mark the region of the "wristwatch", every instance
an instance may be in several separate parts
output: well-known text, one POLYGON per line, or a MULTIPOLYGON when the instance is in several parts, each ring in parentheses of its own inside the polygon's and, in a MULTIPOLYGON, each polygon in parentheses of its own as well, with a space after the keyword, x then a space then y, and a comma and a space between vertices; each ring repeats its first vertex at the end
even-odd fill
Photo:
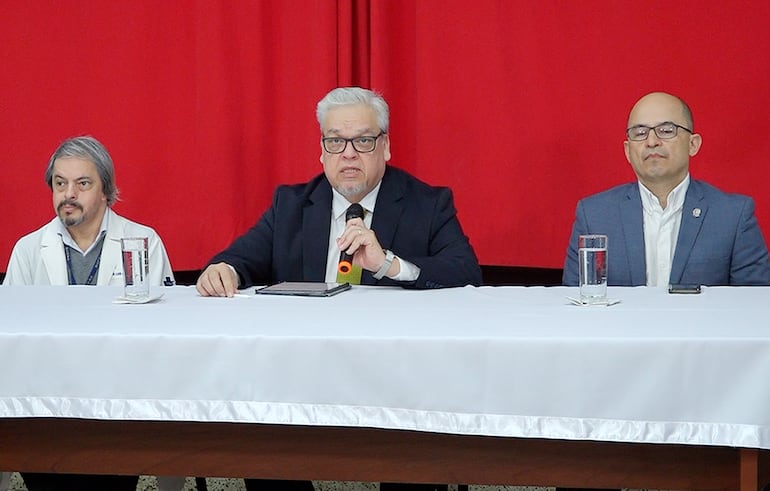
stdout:
POLYGON ((383 251, 385 254, 385 259, 382 265, 377 272, 373 274, 373 279, 379 280, 383 278, 390 268, 393 262, 395 256, 391 251, 387 249, 383 251))

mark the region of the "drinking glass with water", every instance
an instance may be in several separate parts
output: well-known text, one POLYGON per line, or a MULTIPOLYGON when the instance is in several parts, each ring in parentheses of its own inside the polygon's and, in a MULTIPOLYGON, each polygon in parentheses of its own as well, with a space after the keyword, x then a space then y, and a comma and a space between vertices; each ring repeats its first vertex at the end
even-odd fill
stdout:
POLYGON ((149 270, 148 241, 148 237, 132 237, 121 239, 121 244, 124 274, 124 295, 126 299, 140 301, 149 299, 149 270))
POLYGON ((585 304, 605 303, 607 299, 607 235, 591 234, 589 235, 579 235, 578 242, 579 282, 580 294, 580 301, 585 304))

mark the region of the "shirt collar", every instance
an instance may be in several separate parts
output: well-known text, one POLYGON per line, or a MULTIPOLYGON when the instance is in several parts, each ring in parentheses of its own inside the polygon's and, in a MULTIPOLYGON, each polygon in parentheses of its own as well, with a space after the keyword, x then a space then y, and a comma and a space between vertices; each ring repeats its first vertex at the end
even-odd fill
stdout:
MULTIPOLYGON (((339 219, 344 216, 344 215, 351 203, 335 189, 332 189, 333 196, 332 203, 332 213, 335 220, 339 219)), ((381 180, 375 188, 362 198, 359 203, 368 214, 373 214, 377 198, 381 185, 381 180)))
POLYGON ((672 213, 678 212, 683 206, 685 197, 690 181, 689 172, 681 183, 676 186, 667 196, 667 208, 663 210, 657 197, 647 188, 643 185, 641 181, 638 181, 642 202, 644 210, 651 214, 654 211, 661 213, 665 212, 672 213))
POLYGON ((84 255, 85 255, 99 242, 99 238, 106 233, 109 220, 109 216, 112 212, 110 207, 106 208, 106 209, 101 222, 100 231, 96 238, 86 251, 84 251, 78 246, 76 242, 71 236, 67 228, 60 219, 55 221, 56 232, 60 235, 64 244, 74 249, 84 255))

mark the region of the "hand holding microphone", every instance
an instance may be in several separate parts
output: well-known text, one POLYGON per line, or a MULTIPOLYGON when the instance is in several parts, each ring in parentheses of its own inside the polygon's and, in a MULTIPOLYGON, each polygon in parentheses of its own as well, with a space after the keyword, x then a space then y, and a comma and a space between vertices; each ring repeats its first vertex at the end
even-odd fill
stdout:
MULTIPOLYGON (((351 272, 352 268, 353 256, 344 250, 341 252, 338 267, 338 272, 341 274, 346 275, 351 272)), ((364 208, 359 204, 354 202, 347 210, 345 216, 345 221, 346 223, 352 219, 359 218, 364 219, 364 208)))
POLYGON ((340 258, 338 265, 338 281, 347 281, 356 285, 360 280, 361 269, 365 269, 372 272, 375 279, 379 280, 389 272, 397 275, 400 269, 398 259, 392 252, 384 250, 380 244, 373 230, 369 229, 362 223, 349 224, 350 220, 360 218, 363 222, 364 210, 359 204, 352 204, 346 212, 346 229, 342 237, 336 239, 341 249, 340 258), (351 247, 355 244, 354 254, 357 254, 360 267, 353 265, 353 254, 346 253, 351 247), (391 271, 391 265, 395 266, 395 272, 391 271), (342 248, 343 243, 347 243, 346 248, 342 248))

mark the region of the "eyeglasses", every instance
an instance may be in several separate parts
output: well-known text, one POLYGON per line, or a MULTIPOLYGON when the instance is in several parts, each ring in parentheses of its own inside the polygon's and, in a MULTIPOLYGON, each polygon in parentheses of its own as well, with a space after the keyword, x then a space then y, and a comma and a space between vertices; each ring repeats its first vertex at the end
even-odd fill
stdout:
POLYGON ((647 139, 651 130, 653 130, 659 139, 671 139, 677 136, 678 130, 680 128, 692 134, 693 131, 685 127, 672 122, 665 122, 653 127, 642 125, 633 126, 627 129, 626 132, 628 139, 632 141, 643 141, 647 139))
POLYGON ((334 154, 339 154, 344 152, 347 147, 347 144, 350 143, 355 151, 361 153, 369 153, 375 151, 377 139, 386 132, 381 132, 375 136, 361 136, 353 138, 331 137, 324 137, 321 139, 324 150, 329 153, 334 154))

